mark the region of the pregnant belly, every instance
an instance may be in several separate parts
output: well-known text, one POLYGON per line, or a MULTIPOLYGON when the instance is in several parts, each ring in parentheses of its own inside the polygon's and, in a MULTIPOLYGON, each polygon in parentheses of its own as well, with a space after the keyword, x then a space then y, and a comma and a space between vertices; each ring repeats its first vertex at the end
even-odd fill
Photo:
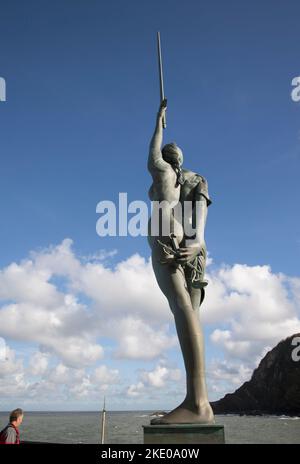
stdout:
POLYGON ((170 234, 174 234, 176 236, 177 242, 179 246, 183 243, 184 239, 184 232, 182 224, 172 216, 163 220, 158 221, 157 216, 153 215, 149 218, 148 227, 148 242, 153 251, 156 249, 161 249, 161 247, 157 241, 158 239, 162 242, 170 245, 170 234))

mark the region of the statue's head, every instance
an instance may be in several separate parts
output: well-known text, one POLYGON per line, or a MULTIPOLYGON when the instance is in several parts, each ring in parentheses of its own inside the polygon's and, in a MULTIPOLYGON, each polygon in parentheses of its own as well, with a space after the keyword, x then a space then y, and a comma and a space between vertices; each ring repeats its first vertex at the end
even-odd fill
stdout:
POLYGON ((172 165, 174 165, 181 166, 183 162, 183 154, 181 149, 177 146, 175 142, 171 142, 173 143, 166 144, 162 149, 162 155, 164 160, 172 165))

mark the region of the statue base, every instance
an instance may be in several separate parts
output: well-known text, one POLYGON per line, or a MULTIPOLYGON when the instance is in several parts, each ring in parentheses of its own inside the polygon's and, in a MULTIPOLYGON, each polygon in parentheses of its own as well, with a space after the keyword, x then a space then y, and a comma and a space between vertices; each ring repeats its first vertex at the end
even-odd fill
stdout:
POLYGON ((211 424, 206 425, 198 424, 163 424, 161 425, 155 425, 143 426, 144 432, 144 444, 225 444, 225 439, 224 426, 211 424))

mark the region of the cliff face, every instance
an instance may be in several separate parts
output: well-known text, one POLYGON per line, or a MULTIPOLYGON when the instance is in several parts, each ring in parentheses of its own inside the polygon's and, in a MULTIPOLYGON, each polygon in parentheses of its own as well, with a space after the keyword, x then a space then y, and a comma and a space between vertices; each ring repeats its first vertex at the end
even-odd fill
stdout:
POLYGON ((300 416, 300 361, 297 362, 292 359, 292 353, 295 348, 292 344, 292 340, 296 337, 300 337, 300 334, 296 334, 280 342, 277 346, 267 353, 253 373, 250 381, 246 382, 232 394, 227 394, 224 398, 212 403, 212 408, 216 414, 225 414, 229 413, 238 414, 280 414, 300 416))

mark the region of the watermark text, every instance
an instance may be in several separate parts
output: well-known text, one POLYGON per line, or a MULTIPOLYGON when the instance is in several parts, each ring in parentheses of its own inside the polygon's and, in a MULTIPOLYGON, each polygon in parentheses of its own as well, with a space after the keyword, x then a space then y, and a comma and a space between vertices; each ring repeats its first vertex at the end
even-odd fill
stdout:
POLYGON ((292 360, 295 362, 299 362, 300 360, 300 336, 297 336, 293 338, 292 342, 292 346, 296 347, 292 350, 292 360))
POLYGON ((149 217, 148 206, 146 202, 138 200, 132 201, 128 204, 127 193, 123 192, 119 194, 119 201, 117 206, 113 201, 108 200, 100 201, 96 207, 96 211, 100 216, 96 224, 96 228, 97 234, 101 237, 109 236, 113 237, 117 236, 122 237, 129 236, 133 237, 142 236, 168 236, 174 232, 174 228, 179 227, 182 231, 187 239, 192 242, 195 239, 203 221, 204 214, 203 210, 206 206, 206 201, 204 198, 196 201, 151 201, 151 209, 149 217))
POLYGON ((5 341, 1 336, 0 339, 0 362, 3 361, 5 361, 6 357, 6 350, 7 352, 6 348, 6 344, 5 341))
POLYGON ((0 102, 5 102, 6 100, 6 82, 4 78, 2 77, 0 77, 0 102))
POLYGON ((300 76, 292 79, 292 86, 294 87, 291 93, 291 97, 294 102, 299 102, 300 100, 300 76))

